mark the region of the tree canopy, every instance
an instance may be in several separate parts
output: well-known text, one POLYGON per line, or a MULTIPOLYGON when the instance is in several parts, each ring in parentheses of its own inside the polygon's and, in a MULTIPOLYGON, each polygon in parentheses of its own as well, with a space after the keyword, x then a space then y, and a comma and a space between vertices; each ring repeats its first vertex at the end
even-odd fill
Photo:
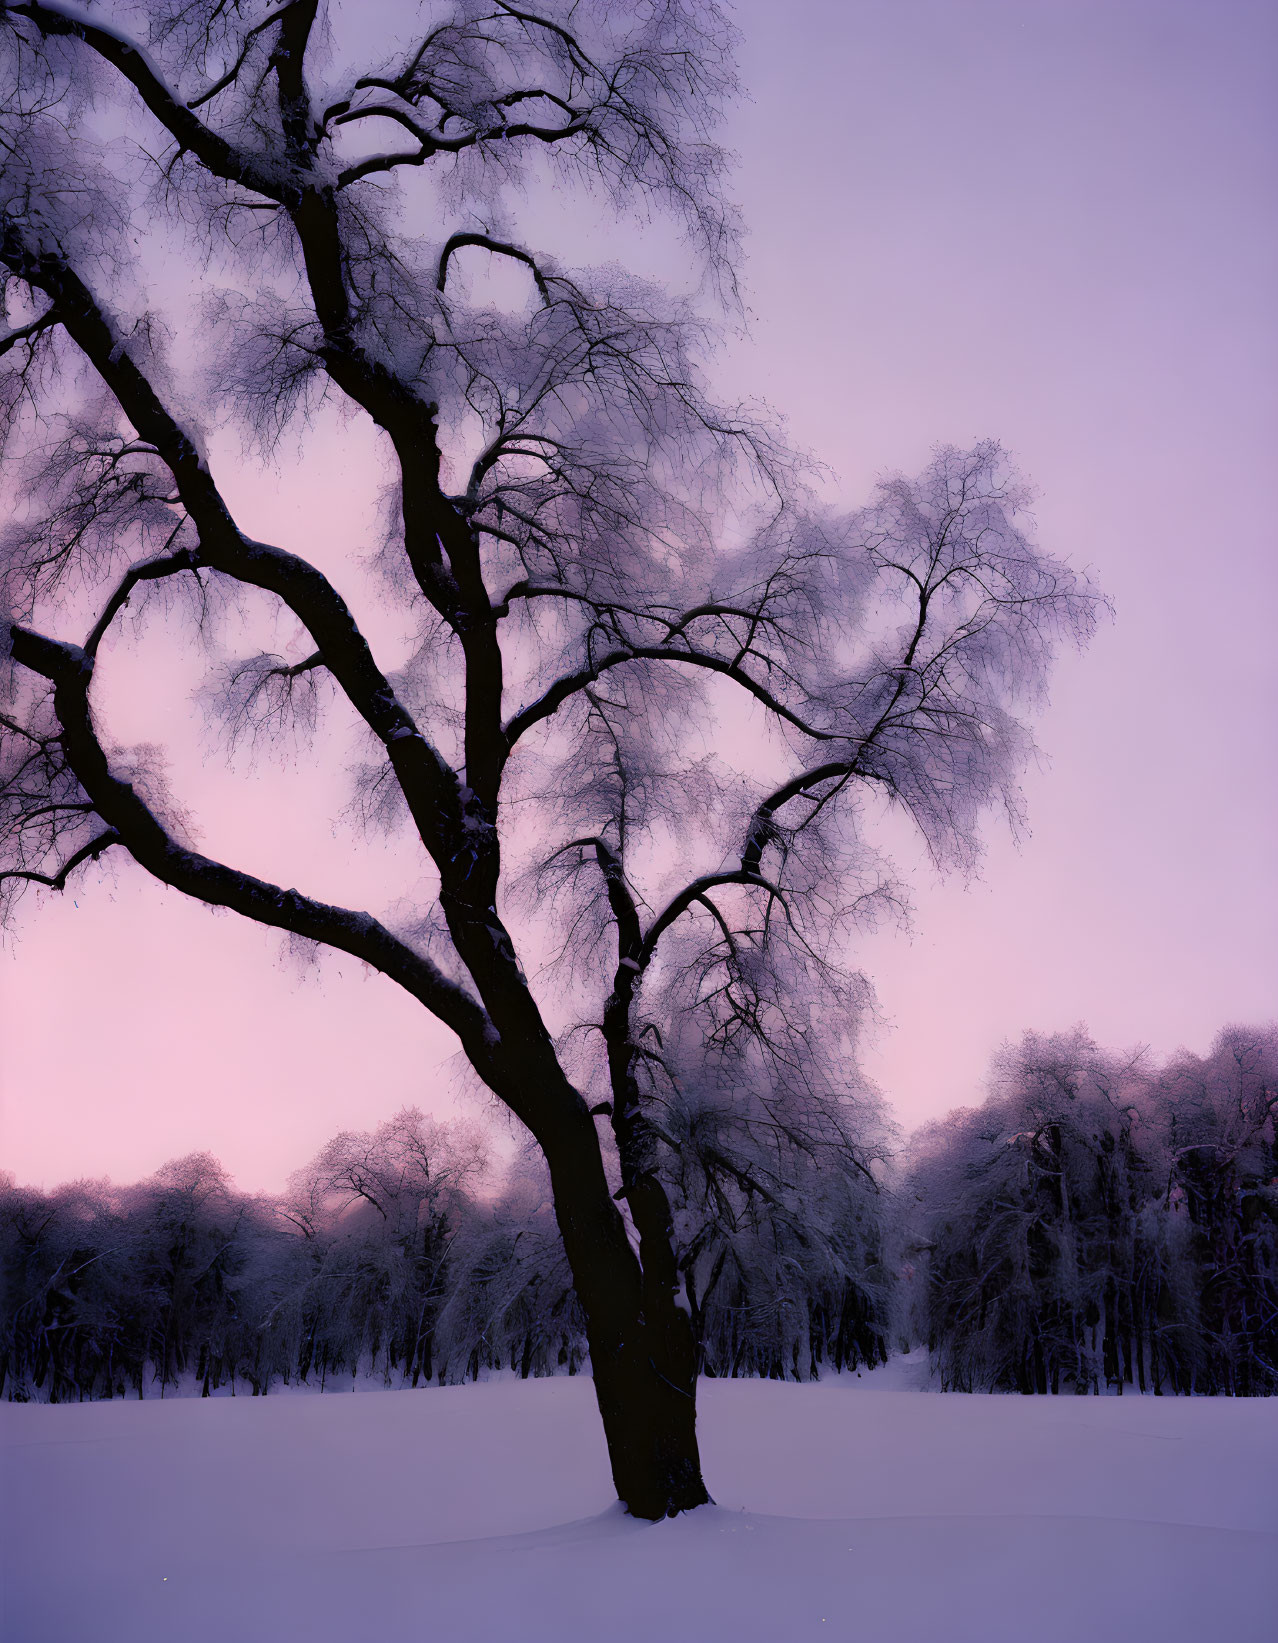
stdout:
POLYGON ((710 1192, 796 1181, 796 1160, 833 1147, 867 1180, 878 1137, 849 1124, 858 1080, 831 1045, 854 1024, 862 986, 845 972, 848 933, 892 892, 861 828, 863 797, 879 792, 911 818, 938 864, 971 867, 988 807, 1018 808, 1016 781, 1055 647, 1090 636, 1099 597, 1084 577, 1035 542, 1026 489, 996 442, 940 448, 922 476, 886 478, 864 509, 825 509, 764 408, 715 404, 703 364, 708 328, 698 305, 617 270, 564 268, 516 208, 519 190, 573 191, 611 211, 666 212, 680 225, 713 293, 731 300, 737 221, 724 196, 715 121, 732 86, 731 31, 718 6, 691 0, 629 6, 472 0, 405 11, 406 41, 369 45, 314 0, 260 10, 229 0, 92 6, 0 3, 4 437, 13 513, 0 556, 4 667, 0 721, 0 895, 54 888, 110 850, 186 895, 355 957, 397 983, 454 1032, 475 1074, 533 1134, 545 1155, 621 1497, 647 1516, 704 1500, 692 1422, 696 1356, 685 1283, 697 1264, 672 1221, 671 1181, 688 1171, 710 1192), (203 633, 229 735, 269 731, 342 698, 364 735, 368 807, 405 828, 406 886, 427 884, 422 904, 378 912, 326 903, 202 853, 167 800, 156 762, 119 755, 94 713, 94 673, 125 640, 124 607, 203 633), (260 460, 305 431, 330 398, 374 429, 388 480, 377 605, 399 615, 401 646, 373 644, 359 603, 361 542, 341 575, 240 526, 219 476, 226 429, 260 460), (218 658, 223 613, 240 599, 271 607, 289 628, 282 652, 218 658), (768 756, 705 749, 705 724, 735 695, 768 756), (464 272, 481 258, 511 265, 527 279, 522 303, 471 298, 464 272), (165 290, 165 259, 197 257, 207 273, 200 320, 165 290), (530 981, 530 958, 549 943, 570 967, 530 981))

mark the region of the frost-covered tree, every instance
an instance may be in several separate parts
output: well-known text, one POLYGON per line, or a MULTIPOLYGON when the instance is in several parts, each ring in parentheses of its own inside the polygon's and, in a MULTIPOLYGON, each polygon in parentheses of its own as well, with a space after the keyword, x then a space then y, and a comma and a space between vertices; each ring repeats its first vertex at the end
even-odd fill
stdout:
POLYGON ((918 481, 887 480, 867 510, 840 516, 816 508, 763 414, 712 402, 699 360, 705 329, 692 307, 617 270, 570 271, 544 246, 521 191, 576 189, 583 204, 673 213, 709 276, 702 289, 731 297, 735 218, 722 201, 714 119, 732 83, 730 27, 711 0, 462 0, 402 8, 398 41, 369 42, 362 8, 233 0, 1 1, 0 249, 8 327, 0 338, 9 526, 4 535, 0 729, 0 889, 55 888, 109 850, 187 895, 364 961, 449 1026, 478 1079, 528 1128, 545 1159, 619 1495, 633 1513, 656 1518, 706 1500, 695 1438, 697 1342, 670 1198, 685 1130, 664 1109, 691 1110, 741 1068, 751 1092, 714 1119, 733 1144, 689 1162, 681 1214, 746 1159, 746 1199, 768 1188, 763 1112, 786 1133, 782 1223, 795 1238, 806 1132, 867 1167, 846 1145, 845 1087, 802 1068, 850 929, 881 889, 859 836, 860 797, 877 790, 913 819, 938 863, 971 864, 982 810, 1009 802, 1054 645, 1089 634, 1096 602, 1085 582, 1034 544, 1020 488, 996 445, 942 451, 918 481), (122 609, 217 636, 219 612, 235 600, 272 607, 293 629, 281 654, 238 657, 221 691, 231 733, 310 721, 339 697, 364 730, 369 805, 406 829, 405 890, 427 883, 427 905, 386 918, 264 881, 196 849, 164 793, 157 762, 114 753, 92 684, 126 634, 122 609), (334 575, 236 522, 208 434, 221 416, 258 456, 305 433, 326 396, 377 431, 389 484, 381 595, 400 613, 405 647, 370 644, 359 558, 334 575), (734 693, 753 714, 753 757, 736 772, 704 755, 704 724, 734 693), (199 319, 163 299, 182 249, 201 256, 213 294, 199 319), (467 272, 493 261, 527 276, 523 304, 468 300, 467 272), (571 987, 528 979, 556 934, 574 963, 571 987), (521 904, 511 879, 537 857, 551 876, 521 904))
POLYGON ((280 1368, 262 1331, 256 1277, 284 1270, 295 1241, 281 1233, 268 1207, 235 1192, 220 1165, 207 1154, 195 1154, 168 1164, 149 1180, 124 1188, 105 1182, 74 1182, 46 1196, 10 1185, 0 1190, 0 1382, 7 1398, 40 1396, 52 1401, 164 1392, 193 1382, 207 1393, 238 1374, 256 1390, 265 1390, 280 1368))
POLYGON ((270 1324, 277 1330, 288 1316, 310 1345, 286 1356, 304 1380, 317 1353, 323 1374, 329 1364, 348 1366, 352 1372, 381 1362, 388 1385, 397 1373, 415 1384, 435 1373, 435 1324, 447 1292, 449 1255, 459 1233, 475 1213, 469 1190, 485 1170, 485 1150, 476 1132, 434 1125, 414 1109, 406 1109, 370 1133, 342 1132, 325 1146, 314 1161, 294 1175, 278 1211, 285 1222, 303 1232, 314 1248, 315 1265, 306 1288, 288 1290, 270 1324))
POLYGON ((1278 1394, 1278 1030, 1232 1026, 1221 1033, 1207 1057, 1179 1056, 1162 1071, 1155 1088, 1157 1125, 1165 1159, 1163 1184, 1167 1208, 1177 1216, 1179 1237, 1195 1276, 1195 1306, 1181 1378, 1201 1390, 1241 1395, 1278 1394))
POLYGON ((485 1369, 508 1369, 524 1376, 578 1371, 588 1354, 584 1322, 556 1224, 548 1175, 535 1158, 520 1159, 497 1199, 471 1216, 454 1241, 446 1294, 437 1326, 440 1380, 472 1379, 485 1369))
POLYGON ((824 1362, 839 1370, 886 1358, 891 1284, 883 1244, 890 1220, 877 1167, 886 1161, 893 1134, 876 1093, 846 1075, 852 1047, 832 1022, 804 1020, 801 1031, 779 1011, 762 1031, 706 1046, 686 1010, 675 1014, 676 1030, 648 1060, 647 1108, 652 1112, 674 1207, 679 1261, 703 1374, 814 1377, 824 1362))
POLYGON ((920 1206, 927 1279, 922 1321, 945 1387, 967 1390, 985 1387, 1033 1392, 1059 1391, 1063 1379, 1081 1391, 1129 1378, 1132 1341, 1142 1338, 1141 1306, 1133 1289, 1141 1205, 1149 1196, 1149 1163, 1132 1140, 1141 1070, 1103 1053, 1081 1033, 1044 1038, 1031 1035, 995 1060, 994 1093, 982 1109, 950 1115, 919 1138, 912 1185, 920 1206))
POLYGON ((475 1350, 451 1333, 441 1358, 435 1343, 437 1316, 466 1273, 466 1262, 450 1264, 451 1249, 483 1243, 493 1215, 472 1192, 480 1183, 485 1153, 471 1127, 439 1127, 408 1108, 370 1133, 340 1133, 274 1199, 237 1193, 217 1161, 202 1153, 170 1162, 148 1180, 123 1188, 107 1182, 76 1182, 45 1196, 0 1180, 0 1389, 9 1398, 42 1397, 52 1401, 197 1389, 205 1396, 227 1386, 265 1395, 278 1380, 326 1386, 340 1375, 381 1374, 389 1385, 462 1377, 475 1350))
POLYGON ((915 1328, 929 1343, 943 1387, 961 1389, 1098 1392, 1104 1388, 1242 1394, 1278 1391, 1278 1174, 1274 1124, 1278 1101, 1278 1050, 1272 1029, 1230 1028, 1204 1058, 1180 1056, 1164 1067, 1100 1051, 1083 1033, 1027 1038, 996 1058, 991 1098, 979 1109, 956 1112, 914 1138, 906 1198, 913 1201, 915 1328))

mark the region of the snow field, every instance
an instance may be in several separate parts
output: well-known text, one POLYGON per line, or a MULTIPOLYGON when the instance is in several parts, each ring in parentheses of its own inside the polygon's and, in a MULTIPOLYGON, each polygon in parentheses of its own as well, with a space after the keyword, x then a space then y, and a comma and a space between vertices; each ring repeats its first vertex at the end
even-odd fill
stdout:
POLYGON ((614 1503, 590 1382, 579 1377, 364 1395, 1 1406, 3 1643, 370 1643, 393 1635, 399 1643, 603 1643, 800 1643, 811 1638, 863 1643, 1157 1643, 1268 1638, 1278 1629, 1278 1400, 935 1396, 902 1389, 894 1371, 807 1385, 713 1380, 700 1388, 705 1474, 719 1505, 655 1527, 626 1518, 614 1503))

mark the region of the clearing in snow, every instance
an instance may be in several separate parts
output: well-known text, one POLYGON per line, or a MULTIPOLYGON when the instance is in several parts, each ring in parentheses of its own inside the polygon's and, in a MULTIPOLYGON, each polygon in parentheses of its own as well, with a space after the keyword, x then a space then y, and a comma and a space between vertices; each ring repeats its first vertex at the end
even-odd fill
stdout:
POLYGON ((393 1636, 398 1642, 715 1643, 1082 1643, 1170 1643, 1267 1635, 1278 1609, 1278 1400, 922 1395, 889 1371, 804 1385, 741 1380, 702 1383, 700 1426, 707 1479, 719 1504, 656 1526, 626 1518, 614 1503, 591 1385, 584 1377, 361 1394, 0 1407, 5 1452, 2 1530, 4 1643, 357 1643, 393 1636))

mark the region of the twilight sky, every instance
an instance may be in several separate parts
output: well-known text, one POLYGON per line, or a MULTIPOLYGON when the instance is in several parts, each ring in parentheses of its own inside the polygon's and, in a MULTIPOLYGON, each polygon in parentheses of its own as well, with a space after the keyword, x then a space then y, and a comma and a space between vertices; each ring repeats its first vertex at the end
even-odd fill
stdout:
MULTIPOLYGON (((978 1098, 987 1058, 1005 1037, 1085 1021, 1103 1043, 1204 1050, 1220 1024, 1275 1015, 1275 594, 1275 532, 1265 480, 1278 447, 1278 12, 1256 0, 799 0, 787 6, 741 3, 742 76, 753 100, 734 111, 728 139, 742 159, 735 186, 748 223, 749 338, 729 341, 715 371, 725 394, 761 394, 788 415, 792 437, 836 472, 832 493, 855 505, 885 468, 920 469, 933 442, 1000 437, 1037 487, 1040 539, 1094 569, 1118 609, 1084 658, 1066 658, 1037 731, 1045 759, 1025 780, 1032 832, 1018 850, 995 823, 979 880, 938 884, 900 828, 881 835, 915 891, 914 933, 868 936, 854 955, 877 987, 883 1022, 863 1058, 907 1125, 978 1098)), ((451 1110, 450 1036, 389 983, 338 960, 305 977, 271 934, 192 905, 122 864, 39 906, 32 896, 0 958, 0 1167, 44 1186, 82 1174, 133 1179, 183 1151, 212 1149, 246 1188, 273 1188, 338 1128, 367 1128, 406 1102, 451 1110)), ((354 859, 333 827, 332 775, 307 769, 233 777, 210 752, 185 692, 195 677, 181 641, 149 632, 131 676, 131 644, 112 654, 112 730, 121 742, 163 741, 175 790, 201 818, 205 846, 250 870, 382 907, 397 893, 394 855, 373 844, 354 859), (161 666, 165 693, 144 686, 140 663, 161 666)), ((229 487, 248 528, 339 567, 341 551, 370 533, 377 474, 362 430, 329 420, 283 476, 240 473, 229 487)), ((620 257, 660 274, 669 237, 601 235, 578 216, 544 236, 572 262, 620 257)))

